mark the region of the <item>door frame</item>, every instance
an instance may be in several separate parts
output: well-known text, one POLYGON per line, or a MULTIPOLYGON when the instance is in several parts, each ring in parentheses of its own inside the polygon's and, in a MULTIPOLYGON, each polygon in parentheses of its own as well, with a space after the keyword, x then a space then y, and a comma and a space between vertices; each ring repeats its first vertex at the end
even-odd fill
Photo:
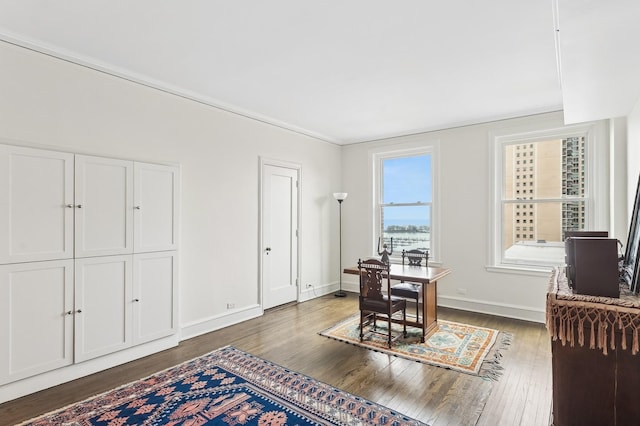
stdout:
POLYGON ((258 300, 263 312, 264 308, 263 254, 262 252, 264 244, 263 237, 264 232, 263 197, 263 179, 265 166, 272 166, 286 168, 296 171, 297 177, 297 215, 296 219, 297 223, 297 253, 296 266, 297 274, 296 278, 297 282, 296 302, 300 300, 301 282, 300 274, 301 256, 301 251, 300 253, 302 234, 301 229, 302 217, 301 213, 302 183, 302 166, 297 163, 260 156, 259 159, 259 199, 258 208, 259 234, 258 238, 259 242, 257 250, 259 268, 258 269, 258 300))

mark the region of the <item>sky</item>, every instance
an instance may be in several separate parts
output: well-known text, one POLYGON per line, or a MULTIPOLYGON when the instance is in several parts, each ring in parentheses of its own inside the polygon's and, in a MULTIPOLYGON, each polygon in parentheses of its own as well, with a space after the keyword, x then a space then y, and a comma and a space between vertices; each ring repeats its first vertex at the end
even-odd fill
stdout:
MULTIPOLYGON (((387 159, 383 160, 383 203, 414 203, 419 201, 427 203, 432 201, 432 178, 431 174, 432 168, 430 155, 415 156, 387 159)), ((429 206, 397 207, 385 207, 385 225, 395 224, 400 225, 412 224, 421 225, 429 225, 429 206)))

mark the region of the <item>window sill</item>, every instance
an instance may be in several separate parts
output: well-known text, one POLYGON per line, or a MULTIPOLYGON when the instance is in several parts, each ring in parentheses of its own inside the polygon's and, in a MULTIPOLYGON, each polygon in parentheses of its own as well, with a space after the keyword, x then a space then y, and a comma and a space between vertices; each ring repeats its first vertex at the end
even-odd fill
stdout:
POLYGON ((549 276, 549 275, 555 267, 551 266, 542 267, 526 266, 508 265, 510 266, 502 265, 489 265, 484 268, 489 272, 512 274, 534 276, 549 276))

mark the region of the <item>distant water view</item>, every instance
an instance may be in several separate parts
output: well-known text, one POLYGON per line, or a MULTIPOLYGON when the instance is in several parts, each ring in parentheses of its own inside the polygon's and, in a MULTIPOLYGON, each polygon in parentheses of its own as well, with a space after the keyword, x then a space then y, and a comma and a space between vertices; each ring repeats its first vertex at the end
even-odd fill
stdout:
POLYGON ((385 224, 387 227, 392 226, 407 226, 412 225, 420 227, 429 226, 429 220, 411 219, 392 219, 385 216, 385 224))
POLYGON ((424 221, 406 220, 408 221, 396 220, 386 224, 383 238, 385 243, 389 244, 391 238, 393 238, 394 251, 399 250, 409 250, 414 249, 429 250, 431 237, 430 226, 424 221))

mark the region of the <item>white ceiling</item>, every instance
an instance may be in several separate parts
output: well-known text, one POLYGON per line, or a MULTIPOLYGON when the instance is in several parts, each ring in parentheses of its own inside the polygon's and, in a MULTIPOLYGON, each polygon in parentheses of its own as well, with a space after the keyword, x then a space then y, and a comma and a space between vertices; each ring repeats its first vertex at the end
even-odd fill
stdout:
POLYGON ((357 142, 562 109, 563 100, 556 63, 552 1, 460 0, 438 1, 326 0, 321 1, 275 0, 268 1, 174 0, 0 0, 0 39, 49 54, 189 98, 339 144, 357 142))
POLYGON ((628 115, 640 99, 640 0, 557 0, 558 40, 565 123, 573 123, 615 117, 623 117, 628 115))

